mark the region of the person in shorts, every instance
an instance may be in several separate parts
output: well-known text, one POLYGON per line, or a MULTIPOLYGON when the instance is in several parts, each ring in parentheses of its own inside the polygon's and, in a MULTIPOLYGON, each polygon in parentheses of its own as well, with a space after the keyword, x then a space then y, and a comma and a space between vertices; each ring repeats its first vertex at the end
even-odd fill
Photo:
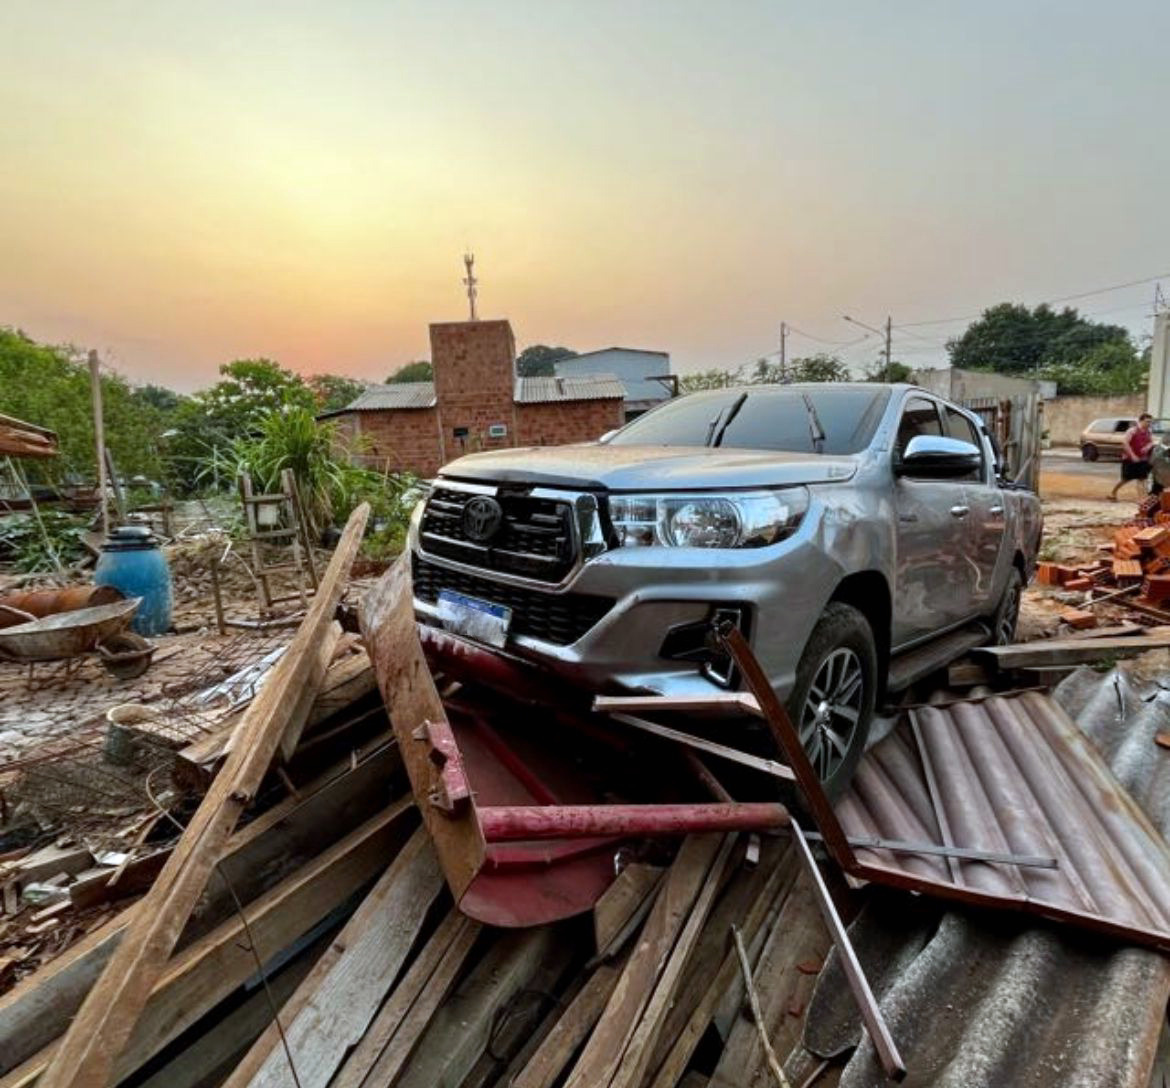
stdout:
POLYGON ((1143 498, 1147 490, 1144 483, 1150 473, 1150 464, 1149 457, 1154 445, 1154 438, 1150 429, 1153 417, 1148 413, 1142 413, 1136 425, 1127 431, 1123 439, 1120 467, 1120 478, 1108 497, 1113 501, 1117 500, 1119 490, 1128 482, 1133 481, 1137 483, 1143 498))

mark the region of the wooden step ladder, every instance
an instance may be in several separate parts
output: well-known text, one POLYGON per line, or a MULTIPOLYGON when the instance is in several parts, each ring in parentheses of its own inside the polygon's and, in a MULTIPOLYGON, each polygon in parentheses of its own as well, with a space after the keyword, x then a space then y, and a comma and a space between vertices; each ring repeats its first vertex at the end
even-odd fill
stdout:
POLYGON ((314 564, 307 520, 292 469, 283 469, 281 475, 279 493, 254 494, 250 474, 244 472, 239 475, 239 486, 252 554, 253 570, 260 596, 262 610, 269 611, 276 605, 296 600, 306 607, 308 595, 316 591, 318 580, 314 564), (296 593, 274 596, 269 580, 273 574, 295 570, 297 577, 296 593), (282 545, 287 546, 285 557, 275 562, 266 562, 265 552, 282 545), (260 512, 273 509, 277 512, 272 518, 260 512))

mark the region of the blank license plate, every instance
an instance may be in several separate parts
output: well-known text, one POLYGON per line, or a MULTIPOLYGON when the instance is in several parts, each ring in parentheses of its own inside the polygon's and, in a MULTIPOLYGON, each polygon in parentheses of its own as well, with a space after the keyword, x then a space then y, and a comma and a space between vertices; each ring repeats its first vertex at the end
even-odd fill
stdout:
POLYGON ((512 616, 512 609, 448 590, 441 590, 438 599, 439 617, 445 628, 456 633, 486 644, 501 648, 505 645, 512 616))

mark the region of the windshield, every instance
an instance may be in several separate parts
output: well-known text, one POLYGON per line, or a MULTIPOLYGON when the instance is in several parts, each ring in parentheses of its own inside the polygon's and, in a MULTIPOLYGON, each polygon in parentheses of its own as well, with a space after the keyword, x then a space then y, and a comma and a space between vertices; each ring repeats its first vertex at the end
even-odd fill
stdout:
POLYGON ((616 445, 718 446, 725 448, 809 453, 856 454, 868 446, 888 400, 890 390, 871 387, 817 385, 734 388, 696 394, 673 400, 631 422, 608 441, 616 445))

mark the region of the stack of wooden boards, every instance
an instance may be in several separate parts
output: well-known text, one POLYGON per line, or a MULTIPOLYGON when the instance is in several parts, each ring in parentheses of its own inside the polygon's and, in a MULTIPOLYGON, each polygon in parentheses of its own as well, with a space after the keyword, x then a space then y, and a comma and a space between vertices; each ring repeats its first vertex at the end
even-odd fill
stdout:
POLYGON ((181 759, 199 770, 224 761, 143 898, 124 908, 0 998, 0 1088, 96 1088, 123 1083, 155 1088, 400 1085, 416 1088, 654 1086, 746 1083, 763 1062, 759 1030, 742 1012, 745 983, 731 934, 734 925, 745 943, 766 1033, 781 1056, 794 1050, 793 1076, 802 1076, 801 1015, 830 944, 802 865, 787 837, 693 836, 635 860, 615 855, 622 872, 591 915, 528 930, 493 930, 456 912, 412 798, 385 714, 359 745, 342 736, 344 757, 321 772, 323 745, 304 731, 329 695, 333 714, 368 694, 368 678, 336 653, 342 635, 332 619, 362 529, 360 516, 347 529, 300 630, 232 731, 181 759))

